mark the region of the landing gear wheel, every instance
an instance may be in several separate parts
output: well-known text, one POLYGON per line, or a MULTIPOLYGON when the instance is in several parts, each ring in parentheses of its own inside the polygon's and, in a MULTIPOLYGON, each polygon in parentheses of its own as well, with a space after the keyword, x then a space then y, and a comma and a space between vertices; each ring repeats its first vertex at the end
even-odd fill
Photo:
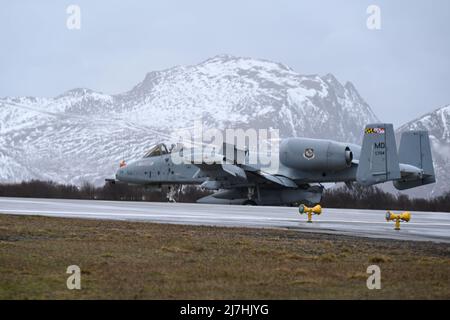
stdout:
POLYGON ((169 187, 167 192, 166 197, 169 203, 176 203, 175 196, 177 192, 177 190, 175 188, 169 187))
POLYGON ((250 206, 257 206, 257 203, 255 201, 251 200, 247 200, 243 202, 243 205, 250 206))

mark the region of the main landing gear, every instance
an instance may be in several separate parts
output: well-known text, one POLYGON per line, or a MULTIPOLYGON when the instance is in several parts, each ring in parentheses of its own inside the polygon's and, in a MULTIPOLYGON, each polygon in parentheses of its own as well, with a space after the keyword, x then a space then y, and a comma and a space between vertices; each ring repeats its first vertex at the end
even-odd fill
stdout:
POLYGON ((259 190, 258 186, 254 187, 248 187, 247 192, 247 200, 246 200, 242 203, 243 205, 252 206, 257 206, 257 202, 256 199, 259 198, 259 190))

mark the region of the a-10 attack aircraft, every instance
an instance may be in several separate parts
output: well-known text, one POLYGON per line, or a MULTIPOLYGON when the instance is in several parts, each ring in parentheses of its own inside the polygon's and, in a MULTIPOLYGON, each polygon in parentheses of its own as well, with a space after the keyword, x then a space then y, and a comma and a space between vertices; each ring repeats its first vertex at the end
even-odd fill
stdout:
POLYGON ((249 156, 248 151, 240 150, 233 146, 234 159, 226 158, 225 145, 219 153, 219 161, 212 164, 188 162, 175 164, 171 156, 173 152, 183 153, 183 148, 169 151, 164 144, 159 144, 153 148, 141 159, 128 164, 122 162, 115 179, 106 181, 143 185, 150 187, 172 186, 194 184, 216 192, 197 201, 201 203, 260 205, 282 205, 303 204, 312 205, 320 203, 323 190, 322 183, 345 182, 350 188, 354 182, 366 186, 391 181, 397 189, 402 190, 436 182, 435 178, 428 131, 411 131, 402 133, 398 151, 392 124, 379 123, 367 125, 365 129, 362 147, 356 145, 326 140, 302 138, 288 138, 280 141, 278 156, 279 163, 276 169, 269 172, 259 165, 246 164, 245 160, 249 156), (245 161, 235 161, 241 156, 245 161))

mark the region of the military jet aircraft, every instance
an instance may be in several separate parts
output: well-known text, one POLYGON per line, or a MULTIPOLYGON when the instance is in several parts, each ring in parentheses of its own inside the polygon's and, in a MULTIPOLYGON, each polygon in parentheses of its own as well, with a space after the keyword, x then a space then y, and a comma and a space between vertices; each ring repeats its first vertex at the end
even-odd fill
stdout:
POLYGON ((143 158, 128 164, 122 162, 113 182, 121 182, 155 187, 194 184, 216 192, 197 201, 203 203, 257 205, 286 205, 302 203, 312 205, 320 203, 323 190, 322 183, 337 182, 345 182, 350 188, 353 183, 368 186, 392 180, 394 185, 399 190, 407 189, 436 182, 435 178, 428 131, 409 131, 402 134, 399 149, 397 150, 393 125, 384 123, 368 124, 365 128, 362 146, 326 140, 303 138, 288 138, 280 141, 278 157, 279 164, 275 170, 269 171, 260 165, 245 162, 249 157, 249 151, 240 149, 235 146, 225 144, 217 156, 217 161, 210 163, 194 163, 188 149, 180 147, 169 151, 165 144, 158 144, 146 153, 143 158), (175 164, 172 157, 175 153, 185 158, 188 153, 190 161, 175 164), (233 148, 233 157, 228 156, 227 148, 233 148))

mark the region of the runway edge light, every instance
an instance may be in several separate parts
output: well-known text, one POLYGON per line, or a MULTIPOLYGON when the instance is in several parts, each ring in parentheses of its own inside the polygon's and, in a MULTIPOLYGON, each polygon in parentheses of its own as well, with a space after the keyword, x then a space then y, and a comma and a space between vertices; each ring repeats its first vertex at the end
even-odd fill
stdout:
POLYGON ((313 207, 307 207, 306 205, 302 204, 299 207, 299 213, 301 214, 305 214, 305 212, 308 216, 308 220, 307 221, 308 223, 312 223, 312 214, 319 215, 322 213, 322 207, 319 205, 317 205, 313 207))
POLYGON ((411 216, 410 212, 406 211, 399 214, 396 214, 390 211, 387 211, 386 216, 386 221, 395 221, 395 230, 400 230, 400 221, 410 222, 411 216))

